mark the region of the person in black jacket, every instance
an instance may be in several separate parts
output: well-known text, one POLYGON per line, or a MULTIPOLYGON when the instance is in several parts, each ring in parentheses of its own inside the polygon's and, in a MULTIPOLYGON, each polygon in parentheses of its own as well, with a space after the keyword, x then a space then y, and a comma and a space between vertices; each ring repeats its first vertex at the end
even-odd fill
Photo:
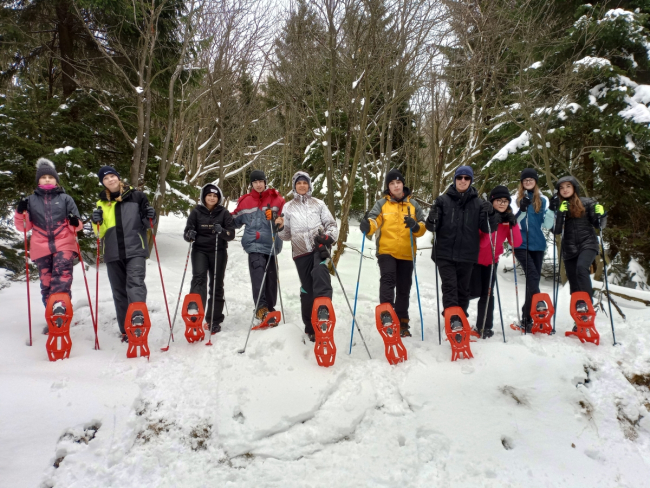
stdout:
POLYGON ((205 319, 211 328, 211 334, 221 332, 221 324, 224 319, 223 311, 224 305, 224 277, 228 257, 227 252, 228 242, 235 238, 235 222, 228 210, 219 204, 223 199, 221 190, 215 184, 206 184, 201 191, 200 202, 189 215, 184 233, 184 239, 188 242, 194 241, 191 254, 192 268, 192 277, 190 293, 197 293, 201 296, 205 311, 205 319), (206 308, 207 283, 208 273, 210 282, 210 299, 206 308), (215 278, 215 258, 217 267, 215 278))
POLYGON ((597 204, 595 200, 580 196, 580 187, 576 179, 570 175, 559 179, 555 186, 559 193, 551 200, 550 210, 558 209, 558 217, 556 221, 555 234, 561 234, 564 226, 564 238, 562 244, 562 255, 571 292, 586 291, 593 300, 593 291, 589 269, 599 251, 599 242, 594 228, 604 228, 606 224, 606 218, 603 206, 597 204))
MULTIPOLYGON (((459 166, 455 172, 455 180, 443 195, 439 196, 433 204, 425 225, 428 230, 435 233, 434 249, 431 257, 436 261, 442 282, 443 308, 458 306, 462 308, 467 316, 470 297, 470 281, 474 265, 478 262, 480 243, 479 229, 487 234, 497 229, 498 222, 492 205, 479 198, 477 190, 471 184, 473 180, 473 170, 468 166, 459 166)), ((453 316, 451 320, 452 329, 461 328, 462 324, 459 317, 453 316)))

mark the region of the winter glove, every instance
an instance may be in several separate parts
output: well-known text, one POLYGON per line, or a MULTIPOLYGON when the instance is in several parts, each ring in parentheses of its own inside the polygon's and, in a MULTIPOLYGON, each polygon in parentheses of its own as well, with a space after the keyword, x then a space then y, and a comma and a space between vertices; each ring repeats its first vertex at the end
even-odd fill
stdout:
POLYGON ((598 204, 596 204, 594 208, 595 213, 599 216, 602 217, 604 214, 604 208, 602 205, 598 204))
POLYGON ((153 207, 149 206, 146 209, 146 218, 149 219, 155 219, 156 215, 155 210, 153 207))
POLYGON ((555 195, 550 201, 549 206, 549 210, 554 211, 554 212, 558 210, 560 204, 558 195, 555 195))
POLYGON ((434 226, 436 226, 439 219, 439 207, 437 206, 437 202, 434 202, 429 212, 428 219, 429 222, 434 226))
POLYGON ((328 248, 325 244, 319 243, 318 243, 316 247, 316 251, 319 252, 320 257, 324 260, 330 257, 330 253, 328 248))
POLYGON ((370 221, 366 218, 365 218, 360 221, 359 228, 364 235, 366 235, 370 232, 371 228, 370 221))
POLYGON ((92 221, 94 224, 101 224, 103 221, 103 213, 102 209, 99 207, 94 210, 93 209, 92 218, 91 217, 92 221))
POLYGON ((29 201, 27 197, 23 197, 19 202, 17 206, 17 212, 20 213, 24 213, 28 208, 28 203, 29 201))
POLYGON ((214 233, 219 234, 223 231, 223 227, 220 224, 216 223, 218 224, 214 224, 213 231, 214 233))
POLYGON ((567 212, 568 210, 569 205, 568 201, 563 201, 559 208, 559 212, 567 212))
POLYGON ((417 232, 419 229, 419 223, 414 219, 410 216, 405 216, 404 219, 405 228, 409 228, 412 232, 417 232))
POLYGON ((527 213, 527 210, 530 204, 531 204, 531 200, 526 196, 520 201, 520 209, 522 213, 527 213))
POLYGON ((69 214, 68 219, 70 225, 76 228, 77 227, 78 227, 80 222, 79 219, 79 218, 72 214, 69 214))
POLYGON ((489 202, 486 201, 482 203, 482 210, 485 212, 490 216, 494 214, 495 212, 493 205, 489 202))
POLYGON ((322 244, 326 246, 331 247, 334 243, 333 239, 328 235, 326 234, 319 234, 319 235, 315 237, 314 241, 316 246, 318 247, 318 244, 322 244))
POLYGON ((186 232, 185 236, 187 241, 193 242, 195 241, 197 233, 195 230, 194 230, 191 229, 186 232))
POLYGON ((272 220, 273 216, 273 213, 271 209, 269 208, 265 210, 265 215, 267 220, 272 220))
POLYGON ((505 213, 501 213, 501 223, 508 224, 512 226, 516 225, 517 221, 517 219, 514 213, 510 212, 503 212, 505 213))

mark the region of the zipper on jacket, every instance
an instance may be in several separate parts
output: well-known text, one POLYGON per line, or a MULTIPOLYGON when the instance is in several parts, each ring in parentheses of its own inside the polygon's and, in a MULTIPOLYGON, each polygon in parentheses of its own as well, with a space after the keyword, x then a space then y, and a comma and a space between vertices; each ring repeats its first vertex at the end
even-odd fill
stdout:
POLYGON ((144 249, 145 248, 143 240, 141 235, 138 232, 138 235, 140 239, 142 245, 142 249, 144 249))

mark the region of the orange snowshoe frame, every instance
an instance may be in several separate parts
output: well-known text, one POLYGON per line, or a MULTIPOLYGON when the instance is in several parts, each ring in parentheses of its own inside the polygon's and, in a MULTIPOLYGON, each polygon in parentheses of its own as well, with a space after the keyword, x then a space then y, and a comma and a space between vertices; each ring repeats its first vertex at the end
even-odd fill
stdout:
POLYGON ((445 322, 445 332, 450 343, 452 351, 451 361, 455 361, 460 358, 468 359, 473 357, 470 346, 471 329, 467 320, 465 313, 461 307, 450 307, 444 310, 445 322), (462 322, 463 328, 456 331, 451 331, 451 319, 454 315, 458 316, 462 322))
POLYGON ((201 296, 196 293, 185 295, 185 297, 182 305, 182 317, 186 325, 185 336, 188 342, 192 343, 204 340, 205 334, 202 324, 203 319, 205 314, 201 296), (188 312, 188 307, 193 302, 198 306, 198 313, 194 315, 190 315, 188 312))
POLYGON ((54 361, 68 358, 71 352, 72 342, 69 334, 70 330, 70 324, 73 317, 73 310, 68 293, 57 293, 50 295, 47 302, 45 316, 48 323, 48 338, 46 344, 46 350, 50 361, 54 361), (60 301, 64 303, 66 311, 64 315, 53 315, 53 307, 55 303, 60 301))
POLYGON ((577 332, 569 331, 565 332, 565 336, 575 336, 579 338, 582 343, 589 342, 599 345, 600 336, 595 326, 595 321, 596 313, 593 307, 591 298, 587 292, 574 292, 571 296, 570 313, 576 324, 577 332), (584 301, 588 308, 588 312, 578 312, 576 308, 579 300, 584 301))
POLYGON ((125 323, 125 332, 128 338, 127 358, 145 357, 149 360, 150 352, 147 340, 151 325, 146 303, 142 302, 135 302, 128 305, 125 323), (144 324, 139 326, 131 324, 132 316, 135 311, 142 312, 144 319, 144 324))
POLYGON ((274 311, 272 312, 268 312, 266 316, 262 322, 258 325, 252 328, 252 330, 261 330, 278 326, 281 320, 281 311, 274 311))
POLYGON ((400 331, 400 322, 391 304, 389 303, 382 303, 376 307, 375 312, 377 329, 384 342, 385 348, 385 355, 390 365, 394 365, 407 360, 407 351, 401 340, 400 331), (385 312, 389 313, 391 317, 391 324, 384 325, 380 316, 385 312))
POLYGON ((546 293, 536 293, 531 300, 531 309, 530 314, 533 321, 533 325, 531 331, 532 334, 541 333, 551 335, 553 332, 553 328, 551 322, 552 317, 555 311, 550 296, 546 293), (538 312, 536 308, 539 302, 544 302, 547 306, 547 311, 543 312, 538 312))
POLYGON ((315 342, 314 351, 318 365, 324 367, 329 367, 334 364, 336 355, 336 348, 333 335, 336 319, 333 307, 330 298, 324 297, 317 297, 314 301, 311 320, 315 334, 315 342), (318 316, 318 310, 320 306, 326 306, 329 313, 329 318, 324 321, 319 321, 318 316))

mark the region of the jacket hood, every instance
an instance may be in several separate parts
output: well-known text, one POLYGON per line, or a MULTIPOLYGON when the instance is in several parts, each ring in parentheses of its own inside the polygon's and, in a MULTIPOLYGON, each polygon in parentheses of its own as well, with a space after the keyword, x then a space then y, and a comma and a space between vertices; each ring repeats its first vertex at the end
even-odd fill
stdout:
MULTIPOLYGON (((452 183, 448 188, 446 192, 450 197, 457 199, 461 199, 464 194, 458 191, 455 186, 455 183, 452 183)), ((466 196, 466 200, 476 197, 478 197, 478 192, 474 186, 470 186, 466 192, 465 191, 466 196)))
POLYGON ((219 186, 213 183, 209 183, 204 185, 201 189, 200 195, 200 199, 198 204, 199 206, 203 206, 207 208, 204 201, 205 195, 204 193, 207 188, 211 186, 216 188, 219 193, 219 197, 217 203, 217 205, 221 204, 221 203, 223 199, 223 193, 219 186))
POLYGON ((311 178, 308 173, 302 171, 298 171, 293 175, 292 180, 292 188, 294 193, 294 197, 299 196, 296 190, 296 182, 298 178, 302 176, 306 178, 308 181, 309 185, 309 189, 305 196, 311 196, 312 194, 313 189, 312 182, 311 178))
POLYGON ((557 192, 558 190, 559 192, 559 188, 562 183, 566 182, 570 182, 573 186, 576 193, 578 197, 580 197, 581 189, 579 184, 577 180, 572 176, 564 176, 558 180, 555 186, 557 192))
MULTIPOLYGON (((412 195, 412 194, 411 190, 407 187, 403 186, 403 191, 404 197, 399 201, 404 202, 405 202, 409 200, 412 195)), ((388 200, 396 202, 398 202, 391 194, 389 189, 385 189, 387 190, 384 190, 384 194, 388 200)))

